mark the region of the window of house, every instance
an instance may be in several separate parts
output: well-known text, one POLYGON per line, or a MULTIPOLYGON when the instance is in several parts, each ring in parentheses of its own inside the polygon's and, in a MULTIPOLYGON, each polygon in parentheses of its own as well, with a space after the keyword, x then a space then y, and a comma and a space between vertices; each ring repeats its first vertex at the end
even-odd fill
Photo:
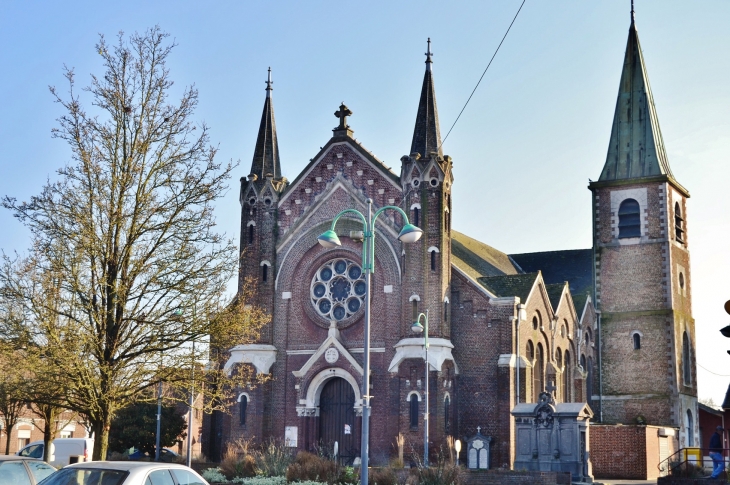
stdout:
POLYGON ((431 271, 436 271, 436 251, 431 251, 430 253, 430 257, 431 271))
POLYGON ((640 237, 641 235, 641 228, 640 205, 635 199, 626 199, 620 204, 618 216, 619 220, 618 226, 619 228, 619 238, 640 237))
POLYGON ((413 225, 418 226, 419 226, 420 221, 419 218, 420 209, 417 207, 416 206, 413 210, 413 225))
POLYGON ((571 375, 571 367, 570 354, 568 350, 566 350, 564 355, 564 359, 565 369, 563 373, 563 402, 571 402, 570 391, 569 393, 572 380, 571 375))
POLYGON ((687 442, 690 447, 694 446, 694 431, 693 416, 691 410, 687 409, 686 415, 687 419, 686 427, 687 433, 687 442))
POLYGON ((409 405, 410 409, 409 415, 410 421, 410 425, 411 429, 418 429, 418 420, 419 406, 418 395, 414 393, 410 397, 410 401, 409 405))
POLYGON ((262 280, 263 282, 267 282, 268 280, 268 266, 269 265, 266 264, 262 265, 262 280))
POLYGON ((444 402, 444 429, 447 434, 449 433, 450 429, 450 397, 446 395, 444 402))
POLYGON ((681 289, 684 289, 685 283, 685 281, 683 273, 680 272, 678 277, 679 283, 681 289))
POLYGON ((587 367, 586 364, 586 358, 584 354, 582 354, 579 361, 581 368, 583 372, 586 372, 587 367))
POLYGON ((638 350, 641 349, 641 335, 637 332, 633 334, 633 344, 634 350, 638 350))
POLYGON ((688 336, 686 332, 684 332, 683 337, 682 357, 683 375, 683 380, 685 385, 692 385, 691 366, 691 354, 690 341, 688 336))
POLYGON ((444 323, 448 323, 449 310, 448 308, 449 302, 447 301, 445 302, 444 303, 444 312, 443 319, 444 323))
POLYGON ((539 326, 539 321, 537 316, 534 316, 532 320, 532 326, 534 330, 537 330, 539 326))
POLYGON ((545 386, 544 365, 544 353, 542 344, 539 342, 536 348, 535 363, 533 370, 533 402, 538 402, 539 394, 544 391, 545 386))
POLYGON ((251 244, 253 243, 254 239, 254 226, 253 224, 248 226, 248 243, 251 244))
POLYGON ((412 302, 412 318, 413 322, 416 322, 418 318, 418 301, 414 299, 412 302))
POLYGON ((242 426, 246 425, 247 418, 247 414, 248 398, 245 394, 240 397, 239 408, 239 413, 240 425, 242 426))
POLYGON ((684 225, 683 227, 684 220, 682 216, 680 204, 677 202, 674 209, 675 229, 675 238, 678 242, 683 243, 684 237, 684 225))

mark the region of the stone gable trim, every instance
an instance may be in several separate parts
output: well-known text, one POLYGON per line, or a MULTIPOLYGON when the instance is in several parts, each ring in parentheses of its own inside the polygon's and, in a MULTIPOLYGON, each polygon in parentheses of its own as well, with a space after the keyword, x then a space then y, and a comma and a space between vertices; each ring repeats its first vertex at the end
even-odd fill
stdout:
MULTIPOLYGON (((423 338, 404 338, 395 345, 396 353, 391 362, 388 368, 388 372, 394 373, 398 372, 399 366, 405 359, 416 359, 423 360, 425 356, 425 350, 423 347, 423 338)), ((442 370, 444 361, 449 360, 453 362, 455 374, 459 374, 459 368, 451 352, 454 347, 450 340, 441 338, 429 338, 429 347, 428 362, 430 367, 439 372, 442 370)))
POLYGON ((581 313, 581 315, 578 321, 582 327, 583 323, 584 325, 584 319, 586 318, 588 311, 589 308, 593 308, 594 312, 593 310, 594 315, 596 315, 600 313, 597 309, 596 311, 593 305, 592 299, 590 295, 587 298, 581 313))
POLYGON ((379 163, 375 163, 362 153, 363 147, 354 145, 349 141, 332 142, 316 155, 303 171, 299 174, 287 188, 283 195, 281 196, 280 203, 284 202, 295 187, 299 185, 312 171, 329 153, 334 147, 344 145, 351 149, 359 158, 377 170, 383 172, 383 178, 393 185, 396 189, 401 190, 401 186, 394 180, 397 176, 391 172, 387 171, 383 163, 375 158, 379 163))
POLYGON ((293 376, 301 378, 305 376, 312 367, 324 354, 328 348, 333 347, 339 351, 340 355, 344 357, 361 376, 365 373, 359 363, 354 358, 351 354, 340 342, 335 336, 331 335, 321 344, 319 348, 307 361, 299 371, 292 371, 293 376))

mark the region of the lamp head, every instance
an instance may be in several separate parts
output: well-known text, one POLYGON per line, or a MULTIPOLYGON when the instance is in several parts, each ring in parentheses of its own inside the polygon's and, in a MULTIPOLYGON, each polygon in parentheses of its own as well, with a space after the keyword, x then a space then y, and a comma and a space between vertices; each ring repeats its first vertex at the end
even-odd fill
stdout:
POLYGON ((329 249, 341 246, 341 243, 338 236, 334 231, 330 229, 321 234, 317 239, 320 244, 321 245, 326 248, 329 249))
POLYGON ((423 230, 413 224, 407 223, 402 229, 399 234, 398 238, 401 242, 406 243, 412 243, 418 241, 421 237, 423 233, 423 230))
POLYGON ((423 325, 419 322, 417 321, 418 322, 414 322, 411 327, 412 332, 420 334, 421 333, 425 330, 424 329, 423 325))
POLYGON ((454 441, 454 447, 458 454, 461 450, 461 445, 462 445, 461 441, 457 439, 457 440, 454 441))
POLYGON ((720 331, 724 337, 730 338, 730 325, 728 325, 720 330, 720 331))

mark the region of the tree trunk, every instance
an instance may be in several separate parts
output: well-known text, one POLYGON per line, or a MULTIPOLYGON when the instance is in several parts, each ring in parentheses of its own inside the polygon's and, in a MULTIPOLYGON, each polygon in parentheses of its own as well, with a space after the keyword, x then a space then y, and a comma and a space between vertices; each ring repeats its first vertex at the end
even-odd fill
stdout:
POLYGON ((49 405, 43 405, 40 409, 40 413, 45 422, 43 430, 44 450, 44 461, 51 462, 51 445, 56 434, 56 418, 59 414, 59 408, 49 405))
POLYGON ((93 461, 101 461, 106 460, 108 449, 109 434, 111 419, 108 415, 103 418, 92 422, 93 435, 94 439, 94 448, 92 458, 93 461))
POLYGON ((9 427, 5 429, 6 435, 6 444, 5 455, 9 455, 10 444, 11 442, 11 437, 12 427, 9 427))

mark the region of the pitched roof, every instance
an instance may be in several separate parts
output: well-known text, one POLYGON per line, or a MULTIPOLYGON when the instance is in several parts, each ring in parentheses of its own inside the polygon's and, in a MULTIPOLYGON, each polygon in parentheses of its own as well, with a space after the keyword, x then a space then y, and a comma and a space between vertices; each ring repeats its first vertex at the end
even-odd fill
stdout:
POLYGON ((469 276, 474 279, 484 276, 494 276, 508 274, 517 274, 518 272, 510 260, 508 255, 494 248, 452 229, 451 246, 452 262, 469 276))
POLYGON ((565 283, 556 283, 552 284, 546 284, 545 287, 553 310, 556 310, 560 301, 565 285, 565 283))
POLYGON ((412 142, 411 153, 417 152, 421 154, 424 158, 428 158, 431 152, 437 152, 439 156, 443 156, 441 145, 441 139, 433 76, 431 67, 432 63, 430 45, 430 39, 429 37, 426 65, 426 70, 424 77, 412 142))
POLYGON ((581 314, 587 299, 593 292, 593 254, 592 249, 581 249, 579 250, 570 250, 515 254, 509 256, 523 271, 528 272, 540 271, 547 285, 568 283, 571 294, 577 314, 581 314))
POLYGON ((281 170, 277 137, 272 97, 271 95, 273 88, 271 78, 271 70, 269 67, 266 91, 266 96, 256 143, 250 173, 257 175, 259 180, 263 180, 267 174, 272 174, 275 180, 281 177, 281 170))
POLYGON ((519 297, 522 302, 526 301, 539 273, 530 273, 526 274, 521 274, 481 277, 476 280, 491 293, 499 297, 504 297, 515 296, 519 297))
POLYGON ((598 181, 604 181, 663 176, 673 178, 664 145, 646 68, 633 15, 629 31, 623 66, 606 162, 598 181))

